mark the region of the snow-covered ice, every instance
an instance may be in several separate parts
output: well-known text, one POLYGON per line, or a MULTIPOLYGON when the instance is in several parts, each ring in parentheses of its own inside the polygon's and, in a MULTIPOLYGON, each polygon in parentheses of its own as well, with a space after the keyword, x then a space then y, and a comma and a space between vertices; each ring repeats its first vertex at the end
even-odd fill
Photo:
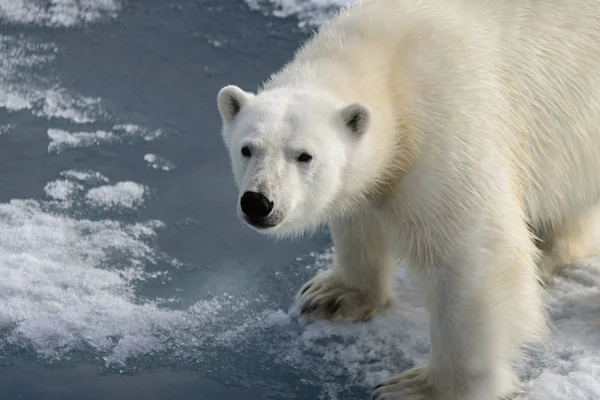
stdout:
POLYGON ((103 144, 116 143, 121 143, 127 141, 139 141, 137 140, 150 141, 156 139, 163 133, 159 130, 153 131, 148 131, 136 125, 130 124, 126 125, 114 125, 111 130, 104 130, 71 132, 61 129, 50 128, 47 133, 49 138, 48 152, 57 154, 69 149, 96 146, 103 144))
POLYGON ((144 156, 144 160, 148 163, 148 166, 154 169, 159 169, 165 171, 171 171, 176 166, 170 161, 165 158, 155 154, 149 153, 144 156))
POLYGON ((281 18, 294 17, 298 19, 298 23, 300 27, 309 26, 313 27, 319 25, 326 21, 338 12, 340 8, 346 7, 353 3, 353 0, 312 0, 308 1, 302 0, 244 0, 251 9, 264 10, 271 13, 273 16, 281 18))
POLYGON ((81 25, 87 23, 94 22, 103 18, 110 18, 116 16, 121 7, 121 2, 116 0, 50 0, 46 1, 28 0, 0 0, 0 19, 7 21, 14 24, 32 24, 56 27, 69 27, 81 25))
POLYGON ((107 185, 91 189, 85 196, 87 200, 95 206, 103 208, 134 208, 142 203, 147 190, 144 186, 134 182, 128 181, 120 182, 114 185, 107 185))

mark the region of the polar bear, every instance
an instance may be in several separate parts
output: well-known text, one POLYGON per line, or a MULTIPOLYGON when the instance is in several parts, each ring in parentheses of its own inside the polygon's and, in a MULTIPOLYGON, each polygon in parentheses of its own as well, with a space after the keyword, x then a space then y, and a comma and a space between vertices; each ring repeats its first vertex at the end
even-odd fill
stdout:
POLYGON ((431 356, 427 365, 406 371, 374 389, 374 399, 443 400, 497 400, 519 389, 514 365, 523 357, 524 345, 547 339, 549 330, 542 299, 543 283, 569 262, 597 253, 597 219, 600 195, 600 2, 593 0, 492 0, 363 0, 338 13, 298 50, 293 59, 268 79, 256 94, 230 84, 219 91, 217 102, 223 123, 222 133, 239 191, 238 212, 257 231, 278 236, 302 234, 327 223, 337 252, 334 266, 302 286, 298 298, 303 316, 349 322, 362 320, 394 303, 393 270, 400 260, 406 260, 430 317, 431 356))

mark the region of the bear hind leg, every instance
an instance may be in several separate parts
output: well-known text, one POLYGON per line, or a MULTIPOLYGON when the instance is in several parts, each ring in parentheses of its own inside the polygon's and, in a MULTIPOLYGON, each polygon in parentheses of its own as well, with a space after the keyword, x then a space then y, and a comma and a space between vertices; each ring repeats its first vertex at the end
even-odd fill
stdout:
POLYGON ((539 269, 541 281, 543 285, 548 285, 556 275, 560 273, 565 267, 572 263, 595 255, 600 254, 600 205, 599 205, 565 222, 557 227, 551 228, 540 228, 536 229, 536 235, 539 239, 537 243, 538 248, 543 252, 539 263, 539 269))

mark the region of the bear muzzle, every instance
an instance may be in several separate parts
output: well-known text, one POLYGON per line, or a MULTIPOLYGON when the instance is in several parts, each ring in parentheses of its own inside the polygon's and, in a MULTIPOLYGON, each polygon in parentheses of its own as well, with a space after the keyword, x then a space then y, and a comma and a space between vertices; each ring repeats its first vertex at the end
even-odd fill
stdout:
POLYGON ((242 196, 240 200, 240 208, 243 214, 244 219, 251 225, 259 229, 272 227, 276 225, 271 220, 270 216, 274 207, 274 203, 261 193, 251 191, 247 191, 242 196))

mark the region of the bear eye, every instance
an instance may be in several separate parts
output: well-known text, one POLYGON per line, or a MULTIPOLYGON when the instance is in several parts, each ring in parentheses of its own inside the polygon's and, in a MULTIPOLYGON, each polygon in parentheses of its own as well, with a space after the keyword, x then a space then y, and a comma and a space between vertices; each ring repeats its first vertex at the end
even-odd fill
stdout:
POLYGON ((298 156, 297 161, 302 163, 306 163, 311 161, 312 160, 312 156, 309 154, 305 152, 303 152, 298 156))
POLYGON ((249 148, 247 146, 243 146, 241 150, 241 154, 245 157, 249 157, 251 156, 251 152, 249 148))

